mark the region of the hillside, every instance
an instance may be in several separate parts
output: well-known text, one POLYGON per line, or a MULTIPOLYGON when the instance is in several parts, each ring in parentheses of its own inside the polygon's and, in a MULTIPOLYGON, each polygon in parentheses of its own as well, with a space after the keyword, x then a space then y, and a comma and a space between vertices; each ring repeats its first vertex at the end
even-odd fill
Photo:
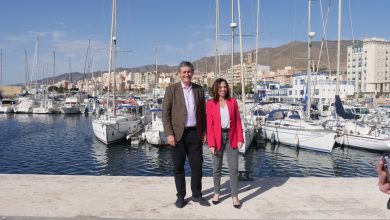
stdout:
MULTIPOLYGON (((307 42, 294 41, 274 48, 259 48, 259 63, 263 65, 268 65, 273 71, 284 68, 286 66, 293 66, 297 70, 305 70, 307 67, 307 42)), ((209 72, 214 71, 215 57, 204 57, 192 62, 194 65, 200 72, 209 72)), ((337 41, 327 41, 329 51, 330 67, 332 71, 336 71, 337 53, 337 41)), ((343 40, 341 43, 340 71, 346 71, 347 61, 347 47, 352 44, 352 40, 343 40)), ((133 68, 118 68, 118 71, 123 70, 134 72, 141 72, 154 71, 156 65, 152 64, 133 68)), ((317 64, 321 44, 318 40, 312 43, 312 55, 313 59, 317 64)), ((221 55, 221 70, 224 71, 230 67, 230 55, 221 55)), ((158 65, 158 70, 162 72, 171 72, 176 70, 177 66, 158 65)), ((326 51, 324 46, 321 59, 320 68, 327 68, 328 64, 326 51)), ((72 81, 83 79, 83 74, 75 71, 72 75, 72 81)), ((55 81, 69 79, 69 72, 56 76, 55 81)), ((239 63, 239 54, 238 52, 234 54, 234 60, 235 64, 239 63)), ((100 70, 93 73, 96 75, 100 75, 100 70)), ((88 74, 84 77, 88 78, 92 76, 92 74, 88 74)), ((107 70, 103 70, 105 73, 107 70)), ((244 55, 246 56, 247 51, 244 55)))
MULTIPOLYGON (((259 49, 259 63, 263 65, 268 65, 274 71, 285 67, 286 66, 292 66, 299 70, 305 70, 307 67, 307 42, 294 41, 274 48, 263 48, 259 49)), ((215 57, 204 57, 199 60, 194 62, 194 65, 199 67, 199 70, 209 72, 214 70, 215 57)), ((337 53, 337 41, 328 41, 330 67, 332 71, 336 71, 337 53)), ((340 70, 342 71, 346 71, 347 61, 347 47, 353 44, 351 40, 347 40, 345 41, 341 41, 340 70)), ((321 42, 315 41, 317 42, 312 42, 312 56, 316 63, 318 62, 318 58, 321 45, 321 42)), ((230 55, 221 55, 221 70, 223 71, 230 67, 230 55)), ((327 68, 328 64, 326 50, 323 48, 322 56, 320 64, 320 68, 327 68)), ((234 58, 235 64, 239 63, 239 53, 235 53, 234 58)))

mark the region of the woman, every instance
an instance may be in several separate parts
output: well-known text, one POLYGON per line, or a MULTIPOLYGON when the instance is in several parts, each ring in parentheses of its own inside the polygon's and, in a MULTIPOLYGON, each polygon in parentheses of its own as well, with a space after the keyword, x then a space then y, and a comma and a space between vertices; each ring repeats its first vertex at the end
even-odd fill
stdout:
POLYGON ((208 148, 212 154, 213 162, 214 195, 212 201, 213 204, 218 204, 219 202, 221 173, 224 150, 226 150, 227 154, 229 172, 230 180, 231 194, 233 201, 233 206, 236 208, 240 208, 241 204, 238 198, 238 149, 242 147, 244 141, 240 116, 236 99, 230 97, 230 90, 227 82, 225 79, 219 78, 213 83, 212 90, 212 99, 207 102, 206 107, 207 129, 208 148))

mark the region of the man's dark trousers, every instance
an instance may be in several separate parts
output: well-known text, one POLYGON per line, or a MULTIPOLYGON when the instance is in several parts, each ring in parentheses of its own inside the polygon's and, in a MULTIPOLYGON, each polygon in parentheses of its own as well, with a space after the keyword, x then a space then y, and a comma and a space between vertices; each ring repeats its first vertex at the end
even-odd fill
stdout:
POLYGON ((176 146, 172 148, 173 169, 175 181, 177 192, 177 197, 185 197, 186 193, 185 172, 184 167, 187 155, 188 156, 190 168, 191 168, 191 188, 193 197, 198 197, 202 196, 201 192, 202 188, 202 182, 201 184, 202 174, 202 164, 203 160, 202 149, 202 143, 200 138, 195 127, 189 129, 185 128, 183 135, 180 141, 177 142, 176 146))

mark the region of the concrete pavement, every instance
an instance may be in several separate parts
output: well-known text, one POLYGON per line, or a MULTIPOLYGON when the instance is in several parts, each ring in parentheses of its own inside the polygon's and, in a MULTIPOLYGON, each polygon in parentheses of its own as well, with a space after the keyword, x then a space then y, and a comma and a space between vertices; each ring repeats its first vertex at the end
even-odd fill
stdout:
MULTIPOLYGON (((230 196, 229 182, 227 177, 222 179, 222 200, 221 204, 204 207, 190 201, 183 209, 178 209, 174 206, 175 194, 174 177, 94 176, 41 175, 15 175, 1 174, 0 179, 0 219, 99 219, 103 218, 112 219, 254 219, 383 219, 390 218, 390 210, 385 209, 388 196, 378 191, 377 178, 262 178, 239 183, 239 196, 242 202, 241 210, 233 208, 230 196)), ((203 194, 210 202, 213 194, 213 185, 211 177, 205 177, 203 181, 203 194)), ((189 182, 187 178, 187 200, 191 195, 189 182)))

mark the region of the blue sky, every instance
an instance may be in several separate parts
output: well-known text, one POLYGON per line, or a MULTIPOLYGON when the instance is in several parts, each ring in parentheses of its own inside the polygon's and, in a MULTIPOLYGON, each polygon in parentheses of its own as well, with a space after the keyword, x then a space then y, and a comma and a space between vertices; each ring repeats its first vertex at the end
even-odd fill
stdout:
MULTIPOLYGON (((72 71, 83 72, 88 42, 91 38, 91 54, 94 58, 93 70, 108 70, 108 50, 111 20, 111 0, 0 0, 0 47, 3 51, 3 85, 15 83, 23 83, 25 79, 24 49, 27 49, 29 74, 31 75, 35 44, 35 36, 39 35, 39 54, 38 79, 42 78, 42 72, 53 76, 53 51, 56 51, 56 75, 69 72, 68 58, 70 58, 72 71)), ((204 56, 214 55, 215 47, 215 0, 117 0, 117 35, 119 51, 132 51, 118 53, 117 67, 136 67, 154 63, 156 46, 158 49, 158 64, 176 65, 182 60, 196 60, 204 56)), ((295 40, 307 41, 307 0, 261 0, 260 31, 260 47, 274 47, 295 40)), ((342 39, 360 39, 377 36, 390 40, 390 30, 387 25, 390 21, 390 0, 343 0, 342 21, 342 39)), ((254 34, 256 30, 256 0, 241 0, 242 29, 244 34, 254 34)), ((318 32, 314 40, 320 40, 322 35, 322 22, 320 16, 320 2, 325 14, 330 0, 314 0, 312 4, 312 31, 318 32)), ((330 12, 326 37, 331 40, 337 39, 337 0, 331 0, 330 12)), ((220 34, 228 34, 231 11, 231 0, 221 0, 220 34)), ((255 37, 243 37, 244 50, 254 49, 255 37)), ((229 53, 229 37, 221 36, 221 52, 229 53)))

